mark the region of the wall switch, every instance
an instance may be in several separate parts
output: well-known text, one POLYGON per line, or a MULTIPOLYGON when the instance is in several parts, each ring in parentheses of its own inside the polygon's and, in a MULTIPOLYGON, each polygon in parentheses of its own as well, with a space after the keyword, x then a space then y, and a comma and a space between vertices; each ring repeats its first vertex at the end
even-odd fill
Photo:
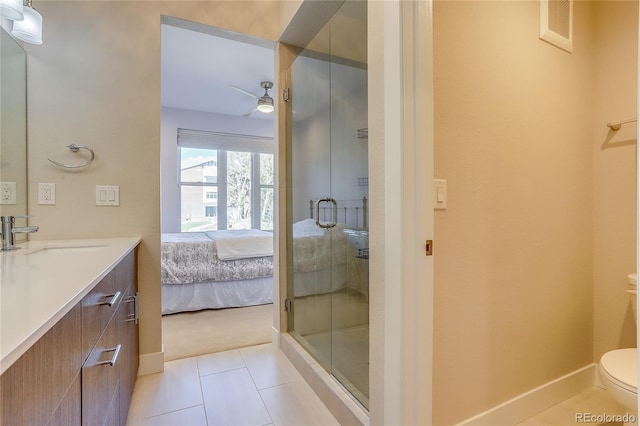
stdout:
POLYGON ((17 187, 15 182, 0 182, 0 204, 13 204, 13 205, 17 204, 17 187))
POLYGON ((43 205, 56 205, 55 198, 55 183, 38 183, 38 204, 43 205))
POLYGON ((447 181, 440 179, 434 179, 434 209, 439 210, 443 210, 447 208, 447 181))
POLYGON ((119 186, 114 186, 96 185, 96 206, 119 206, 119 186))

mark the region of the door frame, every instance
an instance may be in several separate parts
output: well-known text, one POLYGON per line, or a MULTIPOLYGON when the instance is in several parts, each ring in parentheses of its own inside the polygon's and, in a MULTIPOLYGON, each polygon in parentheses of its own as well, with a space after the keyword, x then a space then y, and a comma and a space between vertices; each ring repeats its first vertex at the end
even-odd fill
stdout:
POLYGON ((425 256, 425 242, 434 239, 433 189, 432 184, 434 175, 433 102, 432 0, 369 2, 369 128, 370 170, 383 171, 370 175, 371 229, 371 314, 370 372, 371 424, 431 424, 432 412, 433 302, 433 256, 425 256))

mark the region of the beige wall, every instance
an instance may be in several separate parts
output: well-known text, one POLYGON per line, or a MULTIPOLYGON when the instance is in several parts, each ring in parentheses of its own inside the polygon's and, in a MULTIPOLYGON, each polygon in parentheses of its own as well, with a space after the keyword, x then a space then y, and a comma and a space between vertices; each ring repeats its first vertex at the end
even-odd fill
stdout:
POLYGON ((161 351, 160 282, 159 157, 160 149, 160 18, 162 14, 199 22, 275 41, 278 34, 278 4, 271 1, 240 2, 232 1, 101 2, 54 1, 40 3, 37 7, 44 19, 44 44, 40 46, 25 46, 28 55, 29 209, 32 224, 40 225, 40 231, 33 238, 44 239, 140 236, 143 240, 139 254, 139 283, 141 306, 140 341, 141 355, 161 351), (65 145, 72 142, 89 145, 96 151, 96 162, 88 168, 70 172, 51 165, 46 158, 67 159, 65 145), (94 185, 120 185, 120 207, 95 207, 94 185), (36 204, 37 182, 56 182, 56 206, 41 206, 36 204))
MULTIPOLYGON (((570 55, 537 39, 538 2, 434 2, 435 50, 436 177, 449 181, 449 209, 436 214, 437 251, 435 285, 434 424, 447 424, 461 420, 596 360, 598 354, 618 345, 633 344, 631 335, 625 297, 620 297, 624 277, 633 267, 633 200, 633 178, 635 145, 621 143, 603 149, 602 123, 635 116, 635 73, 617 74, 636 64, 632 53, 617 55, 620 48, 633 50, 636 34, 613 46, 616 31, 624 31, 637 16, 635 3, 616 5, 576 2, 575 51, 570 55), (610 91, 606 85, 613 82, 620 86, 610 91)), ((40 226, 39 239, 140 235, 144 239, 140 253, 141 353, 160 351, 159 214, 160 56, 160 14, 165 14, 275 40, 296 7, 284 11, 268 1, 244 2, 62 2, 41 2, 37 7, 45 19, 44 45, 25 47, 29 56, 29 198, 32 223, 40 226), (65 172, 48 164, 46 157, 64 158, 65 144, 82 142, 96 149, 96 164, 80 172, 65 172), (121 185, 121 207, 95 207, 94 186, 99 184, 121 185), (56 182, 57 205, 36 205, 37 182, 56 182)), ((374 339, 373 361, 383 364, 381 341, 374 339)), ((373 305, 372 326, 379 324, 381 306, 373 305)), ((371 385, 381 387, 384 380, 374 374, 371 385)), ((613 142, 632 138, 621 134, 613 142)))
POLYGON ((278 38, 283 32, 287 27, 294 17, 296 13, 302 4, 304 0, 289 0, 285 1, 280 1, 278 9, 278 38))
POLYGON ((539 2, 535 1, 494 2, 490 1, 436 1, 434 5, 435 95, 435 177, 448 180, 448 210, 436 212, 434 368, 434 423, 440 425, 461 421, 509 399, 593 362, 593 163, 594 57, 594 5, 586 2, 574 2, 574 54, 567 53, 538 39, 539 2))
POLYGON ((637 149, 636 138, 637 127, 635 123, 623 126, 618 132, 611 132, 606 126, 606 122, 619 121, 637 117, 637 66, 638 2, 596 2, 595 62, 593 141, 594 169, 594 328, 594 361, 598 361, 604 352, 621 347, 632 347, 636 346, 635 325, 631 309, 631 301, 626 291, 628 274, 636 271, 636 153, 637 149))

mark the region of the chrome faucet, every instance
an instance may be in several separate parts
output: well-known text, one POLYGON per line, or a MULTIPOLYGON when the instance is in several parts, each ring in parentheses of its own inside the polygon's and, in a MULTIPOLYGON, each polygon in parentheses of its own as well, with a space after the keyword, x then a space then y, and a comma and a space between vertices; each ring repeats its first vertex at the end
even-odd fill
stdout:
POLYGON ((21 248, 16 246, 14 236, 17 233, 32 233, 38 231, 38 226, 15 227, 15 218, 24 218, 27 216, 0 216, 0 232, 2 239, 2 246, 1 250, 13 250, 21 248))

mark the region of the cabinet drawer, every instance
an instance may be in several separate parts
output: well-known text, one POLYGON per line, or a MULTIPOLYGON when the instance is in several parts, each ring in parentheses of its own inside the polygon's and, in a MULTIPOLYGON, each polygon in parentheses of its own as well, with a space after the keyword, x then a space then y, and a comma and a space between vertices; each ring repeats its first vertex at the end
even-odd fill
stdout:
POLYGON ((94 288, 82 301, 82 347, 85 360, 99 338, 107 324, 116 312, 123 295, 122 292, 117 290, 116 279, 116 273, 114 269, 102 279, 94 288))
POLYGON ((112 401, 118 388, 120 363, 122 362, 121 353, 122 346, 119 342, 117 321, 110 322, 100 339, 89 355, 82 368, 82 425, 102 425, 109 414, 113 415, 110 411, 112 401))
POLYGON ((120 263, 116 269, 116 280, 118 289, 122 291, 131 287, 135 287, 136 275, 137 268, 136 267, 136 259, 135 252, 130 252, 120 263))
MULTIPOLYGON (((0 395, 1 399, 0 416, 0 425, 41 425, 46 424, 76 378, 82 364, 81 354, 79 350, 81 339, 80 327, 81 315, 80 307, 77 305, 68 313, 25 353, 0 377, 0 395)), ((79 397, 75 402, 79 410, 80 404, 79 397)), ((75 401, 69 400, 68 404, 73 405, 75 401)))

